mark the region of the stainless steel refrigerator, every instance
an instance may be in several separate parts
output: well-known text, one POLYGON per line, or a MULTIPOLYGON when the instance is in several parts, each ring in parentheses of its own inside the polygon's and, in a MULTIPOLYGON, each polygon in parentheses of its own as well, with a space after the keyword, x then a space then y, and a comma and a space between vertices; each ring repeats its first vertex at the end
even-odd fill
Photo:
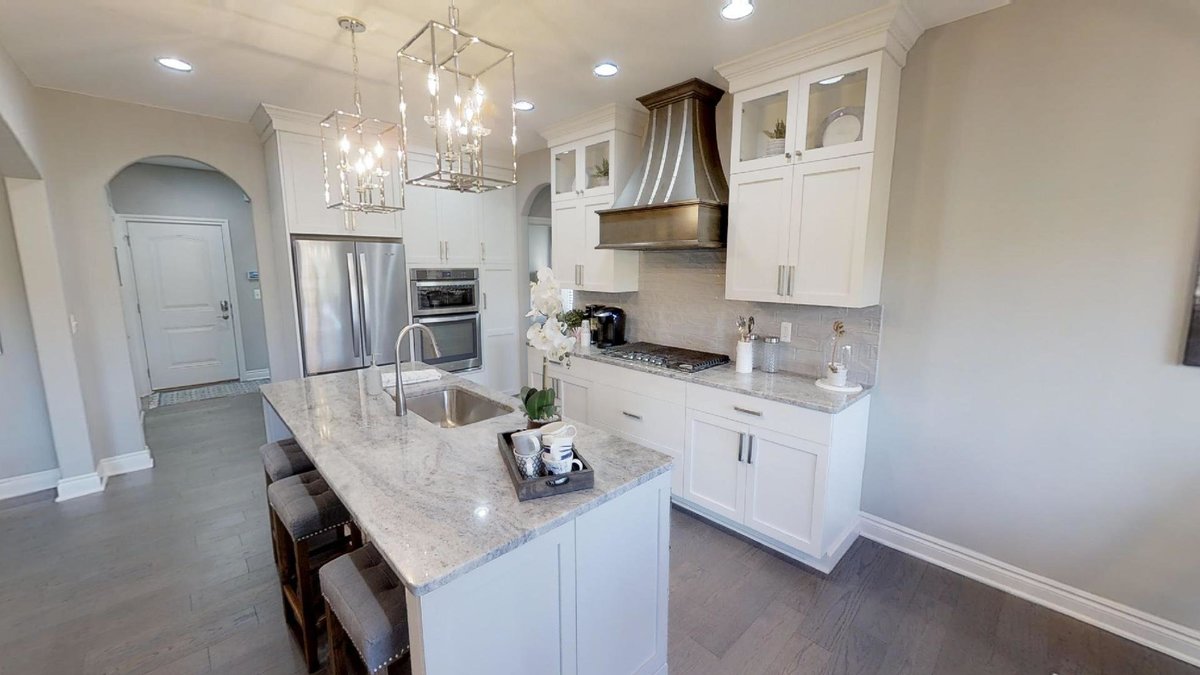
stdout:
MULTIPOLYGON (((292 241, 303 364, 306 376, 364 367, 370 363, 370 356, 374 354, 378 365, 394 364, 394 345, 399 332, 410 320, 404 249, 401 240, 296 236, 292 241)), ((406 344, 401 357, 408 359, 409 350, 406 344)))

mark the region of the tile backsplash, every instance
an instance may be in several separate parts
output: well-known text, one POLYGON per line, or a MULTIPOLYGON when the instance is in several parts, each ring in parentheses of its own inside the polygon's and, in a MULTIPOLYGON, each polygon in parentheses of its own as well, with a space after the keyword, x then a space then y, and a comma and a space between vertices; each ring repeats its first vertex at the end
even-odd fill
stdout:
POLYGON ((781 369, 816 377, 822 372, 824 359, 822 351, 834 320, 844 321, 853 354, 849 375, 850 381, 873 385, 875 381, 881 321, 881 306, 853 309, 725 300, 725 250, 717 251, 670 251, 641 253, 639 292, 618 294, 579 292, 575 293, 575 306, 603 304, 621 307, 627 315, 626 337, 628 341, 645 341, 733 355, 737 338, 736 317, 754 315, 756 332, 763 335, 778 335, 781 321, 792 322, 792 342, 782 344, 781 369))

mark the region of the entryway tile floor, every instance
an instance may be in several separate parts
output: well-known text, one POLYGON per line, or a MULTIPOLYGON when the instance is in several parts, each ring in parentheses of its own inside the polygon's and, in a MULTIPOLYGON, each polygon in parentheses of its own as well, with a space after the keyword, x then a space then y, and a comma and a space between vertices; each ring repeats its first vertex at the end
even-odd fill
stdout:
POLYGON ((174 405, 191 402, 258 392, 260 386, 267 384, 271 381, 266 379, 250 381, 232 381, 179 389, 156 392, 142 398, 142 410, 147 411, 160 407, 174 405))
MULTIPOLYGON (((259 446, 264 440, 260 398, 252 393, 161 407, 146 414, 146 435, 157 465, 152 470, 112 477, 105 492, 61 503, 41 498, 0 503, 0 671, 5 675, 221 673, 226 674, 300 674, 306 672, 301 654, 287 630, 270 545, 259 446)), ((845 674, 1030 675, 1200 675, 1200 669, 868 540, 857 541, 834 573, 825 577, 780 558, 689 515, 672 512, 669 656, 671 675, 845 674)))

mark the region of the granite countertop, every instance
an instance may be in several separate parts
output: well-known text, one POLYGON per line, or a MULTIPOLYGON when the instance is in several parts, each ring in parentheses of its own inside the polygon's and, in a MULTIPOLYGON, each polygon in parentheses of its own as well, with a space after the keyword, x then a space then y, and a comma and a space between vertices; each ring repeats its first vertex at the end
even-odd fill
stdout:
MULTIPOLYGON (((514 408, 512 413, 460 428, 444 429, 411 412, 403 418, 394 415, 394 401, 388 393, 368 397, 360 370, 263 385, 262 394, 366 533, 412 593, 422 595, 670 469, 672 458, 576 421, 577 443, 595 469, 595 488, 520 503, 497 447, 497 433, 525 428, 525 416, 516 410, 516 400, 445 372, 440 380, 405 386, 409 396, 457 386, 514 408)), ((405 364, 405 370, 428 366, 405 364)))
POLYGON ((748 374, 739 374, 732 363, 693 373, 667 369, 640 362, 605 355, 603 350, 590 346, 576 347, 573 357, 580 358, 725 390, 832 414, 837 413, 870 394, 871 389, 865 386, 862 392, 851 394, 840 394, 817 387, 814 378, 794 373, 780 371, 772 374, 756 370, 748 374))

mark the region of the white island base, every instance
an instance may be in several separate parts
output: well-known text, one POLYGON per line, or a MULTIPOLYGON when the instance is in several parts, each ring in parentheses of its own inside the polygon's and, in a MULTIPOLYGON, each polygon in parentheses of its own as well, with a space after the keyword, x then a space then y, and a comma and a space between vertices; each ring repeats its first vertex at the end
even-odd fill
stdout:
POLYGON ((491 675, 646 675, 667 673, 670 474, 664 474, 619 496, 422 596, 407 595, 413 675, 447 675, 463 673, 487 673, 491 675))

